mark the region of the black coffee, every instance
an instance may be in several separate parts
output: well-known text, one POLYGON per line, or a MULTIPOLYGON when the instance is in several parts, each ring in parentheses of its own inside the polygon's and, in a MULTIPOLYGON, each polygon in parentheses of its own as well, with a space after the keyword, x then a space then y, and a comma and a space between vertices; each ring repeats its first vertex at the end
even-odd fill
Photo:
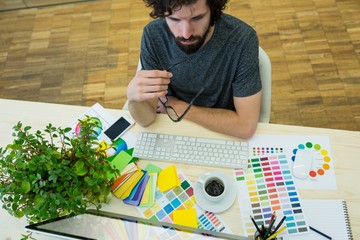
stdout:
POLYGON ((211 180, 206 184, 205 189, 205 190, 210 196, 214 196, 215 197, 221 195, 224 191, 224 187, 223 183, 218 180, 211 180))

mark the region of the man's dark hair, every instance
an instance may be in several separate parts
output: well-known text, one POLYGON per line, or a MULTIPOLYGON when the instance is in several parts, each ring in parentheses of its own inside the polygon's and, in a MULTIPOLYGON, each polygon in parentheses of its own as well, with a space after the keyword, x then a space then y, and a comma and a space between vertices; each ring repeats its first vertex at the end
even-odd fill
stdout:
MULTIPOLYGON (((189 5, 197 2, 199 0, 144 0, 144 3, 145 1, 147 7, 153 7, 153 11, 149 15, 153 18, 165 17, 171 15, 173 10, 179 10, 184 5, 189 5)), ((206 0, 207 4, 210 8, 211 14, 211 20, 210 25, 213 26, 214 24, 219 18, 225 8, 229 0, 206 0)))

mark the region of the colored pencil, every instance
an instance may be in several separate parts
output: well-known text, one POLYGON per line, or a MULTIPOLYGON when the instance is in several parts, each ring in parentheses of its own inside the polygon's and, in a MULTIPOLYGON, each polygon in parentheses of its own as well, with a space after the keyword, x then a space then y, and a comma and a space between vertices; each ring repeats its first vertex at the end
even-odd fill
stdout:
POLYGON ((315 232, 321 235, 326 238, 331 240, 332 238, 324 233, 316 229, 311 226, 309 226, 310 229, 315 232))
POLYGON ((286 216, 284 216, 276 227, 275 226, 274 232, 276 232, 280 227, 286 218, 286 216))
POLYGON ((268 227, 265 233, 265 234, 262 239, 266 239, 270 233, 271 231, 271 229, 276 219, 276 218, 277 217, 273 218, 271 222, 270 222, 268 227))
POLYGON ((269 224, 272 222, 276 215, 275 211, 274 211, 270 219, 269 224))
POLYGON ((258 232, 261 237, 261 232, 253 217, 251 215, 250 217, 258 232))
POLYGON ((267 238, 265 239, 268 240, 275 238, 278 234, 279 234, 286 229, 286 226, 285 225, 278 230, 278 231, 271 235, 267 238))

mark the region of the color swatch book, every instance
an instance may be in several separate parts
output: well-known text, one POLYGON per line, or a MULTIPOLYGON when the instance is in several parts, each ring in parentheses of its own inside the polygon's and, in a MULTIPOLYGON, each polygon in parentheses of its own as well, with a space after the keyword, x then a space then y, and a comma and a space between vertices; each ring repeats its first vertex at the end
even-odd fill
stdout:
POLYGON ((250 218, 251 215, 258 226, 268 226, 273 212, 275 211, 278 219, 276 225, 284 215, 286 219, 283 224, 286 226, 286 230, 278 236, 295 235, 305 233, 309 231, 297 189, 291 173, 286 155, 274 155, 274 156, 255 158, 250 159, 250 164, 248 170, 234 169, 234 175, 238 193, 238 200, 244 228, 248 236, 252 236, 256 231, 255 227, 250 218))
POLYGON ((155 198, 155 202, 152 206, 148 207, 138 207, 139 211, 143 217, 157 221, 173 223, 173 213, 175 210, 188 209, 195 208, 198 221, 198 228, 203 229, 220 232, 232 233, 231 232, 230 228, 215 214, 211 212, 205 211, 198 207, 195 200, 193 192, 193 188, 190 182, 186 176, 183 172, 178 170, 178 174, 180 182, 180 186, 174 188, 169 190, 162 193, 158 188, 156 191, 155 198))
POLYGON ((275 155, 280 154, 285 154, 289 159, 290 170, 291 170, 296 184, 299 189, 322 189, 335 190, 337 187, 333 159, 331 153, 329 137, 325 136, 309 136, 287 135, 268 135, 256 134, 249 142, 250 156, 258 157, 275 155))
MULTIPOLYGON (((353 238, 349 219, 349 215, 346 203, 344 200, 335 199, 327 200, 313 200, 303 199, 302 202, 303 208, 307 219, 310 226, 329 236, 334 240, 352 240, 353 238)), ((287 240, 323 240, 327 238, 311 230, 310 232, 301 236, 294 236, 284 239, 287 240)))

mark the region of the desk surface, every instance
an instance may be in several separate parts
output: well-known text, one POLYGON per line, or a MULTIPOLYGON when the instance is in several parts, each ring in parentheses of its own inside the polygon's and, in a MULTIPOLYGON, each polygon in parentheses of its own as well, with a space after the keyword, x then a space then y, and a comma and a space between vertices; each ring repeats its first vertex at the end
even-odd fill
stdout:
MULTIPOLYGON (((358 164, 360 153, 360 132, 306 127, 259 123, 256 134, 306 135, 325 136, 329 136, 330 140, 332 156, 334 161, 337 185, 337 190, 299 190, 300 194, 303 199, 346 199, 348 206, 354 239, 360 238, 360 188, 353 185, 360 180, 360 164, 358 164)), ((12 128, 18 121, 22 121, 26 125, 30 125, 35 129, 43 129, 49 122, 56 126, 69 126, 83 113, 88 109, 87 107, 30 102, 0 99, 0 122, 1 126, 0 131, 0 146, 5 146, 12 141, 12 128)), ((159 115, 154 123, 150 127, 145 128, 135 125, 131 131, 136 132, 140 131, 159 132, 196 136, 226 139, 234 139, 233 137, 213 132, 186 120, 176 124, 172 122, 164 115, 159 115)), ((1 209, 0 212, 0 239, 18 239, 26 223, 24 219, 20 220, 13 218, 1 209)), ((231 208, 220 215, 229 226, 234 233, 243 235, 244 233, 239 215, 239 207, 236 200, 231 208)), ((104 205, 103 210, 126 213, 134 215, 138 215, 138 211, 133 207, 125 207, 121 201, 113 198, 109 205, 104 205)), ((198 176, 206 172, 215 169, 211 167, 186 167, 185 165, 177 164, 178 168, 184 171, 191 181, 195 182, 198 176)), ((123 114, 122 110, 117 110, 108 109, 106 110, 116 118, 123 114)), ((220 169, 225 173, 232 177, 232 169, 220 169)), ((146 165, 147 161, 141 160, 140 165, 146 165)), ((164 163, 164 166, 169 165, 164 163)))

